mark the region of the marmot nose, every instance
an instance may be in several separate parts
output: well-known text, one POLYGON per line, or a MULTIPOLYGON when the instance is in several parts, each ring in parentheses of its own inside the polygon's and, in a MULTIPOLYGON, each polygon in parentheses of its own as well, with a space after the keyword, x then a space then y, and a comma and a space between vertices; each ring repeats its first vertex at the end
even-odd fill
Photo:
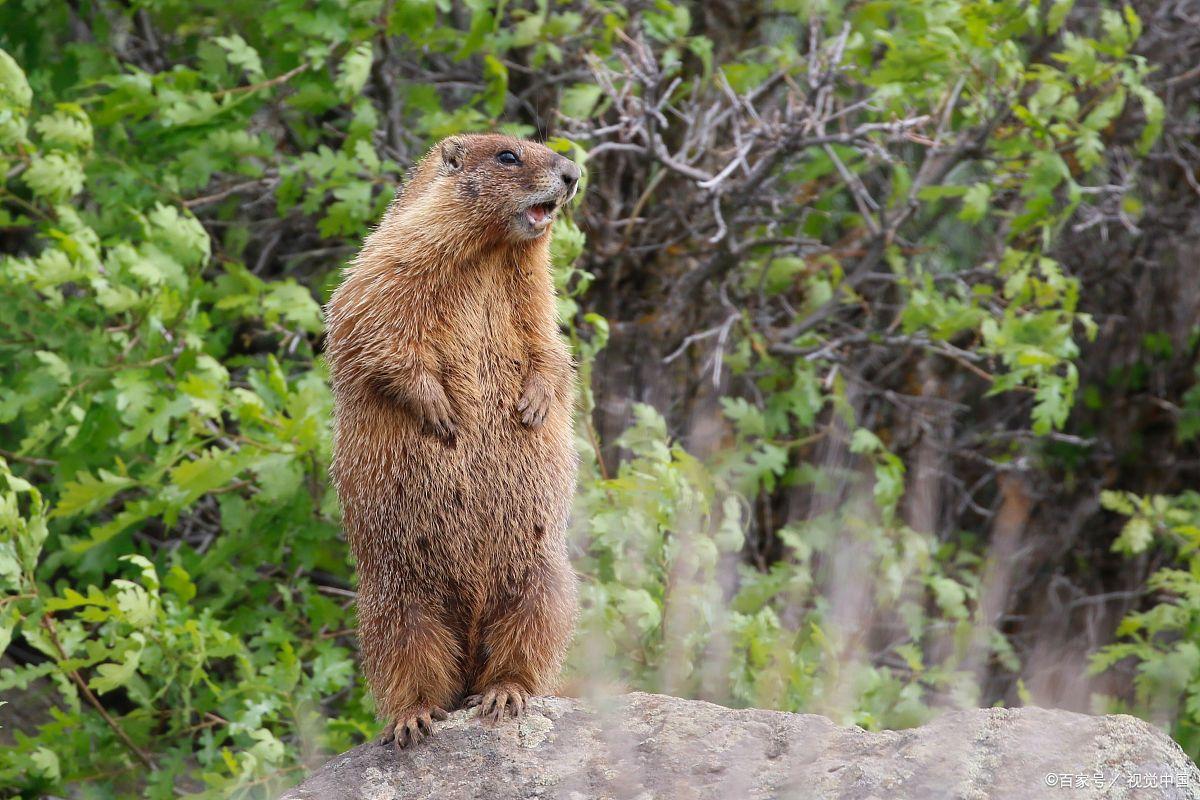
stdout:
POLYGON ((563 181, 568 189, 573 189, 580 178, 580 168, 572 161, 564 157, 559 156, 559 170, 563 181))

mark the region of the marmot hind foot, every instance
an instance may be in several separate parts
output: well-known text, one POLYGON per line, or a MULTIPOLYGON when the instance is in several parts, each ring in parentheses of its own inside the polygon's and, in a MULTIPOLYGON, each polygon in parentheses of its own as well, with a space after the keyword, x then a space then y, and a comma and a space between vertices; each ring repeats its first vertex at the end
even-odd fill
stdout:
POLYGON ((505 715, 519 718, 524 714, 530 693, 516 683, 505 682, 492 685, 480 693, 469 696, 464 703, 465 708, 478 707, 478 718, 493 723, 498 723, 505 715))

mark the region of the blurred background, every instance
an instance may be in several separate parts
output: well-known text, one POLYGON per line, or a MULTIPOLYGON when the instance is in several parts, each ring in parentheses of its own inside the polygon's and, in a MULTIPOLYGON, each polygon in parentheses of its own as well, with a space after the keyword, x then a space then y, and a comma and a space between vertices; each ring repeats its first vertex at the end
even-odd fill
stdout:
POLYGON ((785 0, 693 2, 370 0, 0 0, 0 736, 0 795, 28 797, 268 797, 326 758, 379 731, 355 661, 353 573, 328 478, 330 405, 319 308, 416 158, 444 134, 497 129, 541 140, 585 166, 585 190, 555 227, 554 266, 562 321, 582 373, 576 430, 583 462, 571 540, 583 607, 563 691, 593 697, 635 689, 824 715, 871 729, 914 726, 955 707, 1031 704, 1145 716, 1200 756, 1200 388, 1200 4, 1194 0, 785 0))

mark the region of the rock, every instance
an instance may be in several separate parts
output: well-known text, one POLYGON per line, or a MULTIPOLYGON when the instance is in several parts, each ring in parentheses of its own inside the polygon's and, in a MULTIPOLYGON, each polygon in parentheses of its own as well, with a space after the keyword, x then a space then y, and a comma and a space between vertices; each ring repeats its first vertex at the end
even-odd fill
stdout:
POLYGON ((1200 772, 1173 740, 1144 721, 1122 715, 1098 717, 1040 708, 970 710, 951 713, 917 729, 873 733, 838 726, 825 717, 753 709, 733 710, 709 703, 635 692, 590 705, 577 700, 551 697, 533 700, 524 719, 489 727, 464 710, 439 725, 434 736, 409 752, 370 742, 332 759, 280 800, 401 800, 405 798, 561 798, 568 800, 623 798, 677 800, 775 798, 936 798, 977 799, 1200 798, 1200 772))

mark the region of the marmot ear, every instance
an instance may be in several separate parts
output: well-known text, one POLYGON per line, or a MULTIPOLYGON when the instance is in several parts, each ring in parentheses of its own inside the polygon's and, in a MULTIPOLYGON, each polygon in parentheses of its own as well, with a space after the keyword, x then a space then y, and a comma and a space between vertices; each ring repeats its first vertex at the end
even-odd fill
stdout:
POLYGON ((465 152, 465 144, 459 139, 455 137, 450 137, 443 141, 440 146, 441 155, 443 167, 447 173, 454 173, 460 171, 463 167, 465 152))

